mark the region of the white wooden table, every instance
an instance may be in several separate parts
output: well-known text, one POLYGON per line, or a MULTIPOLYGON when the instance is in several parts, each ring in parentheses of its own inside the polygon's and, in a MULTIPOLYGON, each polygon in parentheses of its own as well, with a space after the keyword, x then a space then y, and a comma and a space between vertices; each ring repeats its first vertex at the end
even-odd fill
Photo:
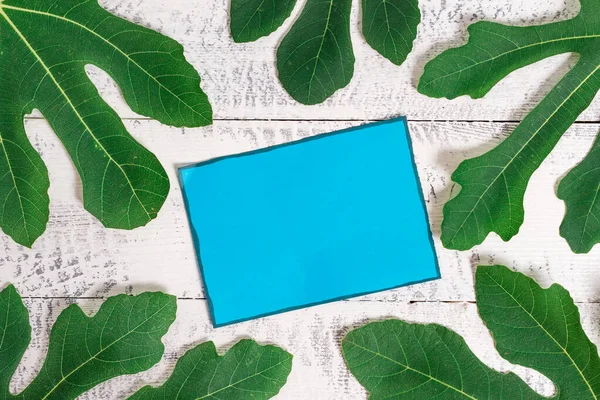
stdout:
POLYGON ((115 107, 134 136, 158 156, 169 173, 172 184, 171 193, 159 217, 147 227, 130 232, 105 229, 81 207, 81 183, 67 154, 45 121, 35 114, 26 120, 27 133, 50 168, 51 215, 47 233, 29 250, 0 235, 0 286, 14 282, 29 307, 34 338, 13 380, 13 390, 21 390, 40 369, 52 323, 66 306, 76 302, 90 314, 96 311, 103 298, 117 294, 160 290, 178 296, 178 318, 165 338, 166 350, 162 362, 145 373, 117 378, 96 388, 82 398, 122 399, 144 384, 160 384, 167 378, 178 357, 195 344, 212 339, 223 351, 244 336, 280 346, 294 354, 293 370, 278 399, 366 399, 366 393, 346 369, 340 352, 340 339, 349 328, 373 319, 395 317, 411 321, 441 323, 462 334, 473 351, 492 367, 516 372, 544 394, 552 394, 553 386, 537 373, 510 365, 499 357, 474 305, 473 275, 476 264, 501 263, 528 274, 545 286, 555 281, 568 288, 580 308, 585 329, 595 342, 600 344, 600 245, 587 255, 574 255, 557 232, 565 207, 554 195, 558 180, 586 154, 599 130, 600 100, 587 110, 532 179, 525 201, 526 221, 519 235, 508 244, 493 235, 483 245, 466 252, 443 250, 439 238, 442 208, 449 195, 451 173, 463 159, 481 154, 502 140, 576 60, 571 55, 558 56, 513 73, 483 99, 434 100, 418 94, 415 87, 425 62, 446 48, 466 42, 466 25, 482 19, 522 24, 546 22, 573 17, 580 7, 576 0, 421 0, 423 19, 414 51, 404 66, 396 67, 369 48, 359 34, 358 0, 351 20, 357 70, 351 84, 321 105, 309 107, 294 103, 276 80, 275 49, 291 22, 271 37, 246 45, 233 44, 228 31, 228 0, 106 0, 101 3, 118 15, 158 30, 184 44, 188 60, 199 70, 215 111, 215 125, 198 129, 173 129, 133 114, 123 101, 115 84, 106 74, 90 66, 88 72, 105 99, 115 107), (211 326, 176 172, 176 166, 277 144, 324 132, 401 115, 408 115, 417 162, 439 254, 442 280, 283 314, 218 329, 211 326))

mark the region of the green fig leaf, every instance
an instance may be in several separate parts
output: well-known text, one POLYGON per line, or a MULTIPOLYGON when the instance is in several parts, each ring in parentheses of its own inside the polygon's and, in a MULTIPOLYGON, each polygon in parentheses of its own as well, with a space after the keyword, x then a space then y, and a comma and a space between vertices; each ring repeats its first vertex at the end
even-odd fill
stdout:
POLYGON ((25 137, 23 117, 34 109, 39 110, 63 143, 81 176, 85 208, 107 227, 125 229, 140 227, 154 219, 164 202, 169 190, 169 179, 155 156, 139 144, 127 131, 117 114, 104 102, 87 76, 84 67, 91 64, 103 69, 118 83, 127 102, 135 112, 174 126, 201 126, 211 123, 212 113, 207 97, 200 88, 200 76, 184 58, 182 46, 161 34, 118 18, 99 6, 98 1, 60 0, 5 0, 0 3, 1 52, 0 57, 0 100, 3 109, 0 119, 0 227, 17 242, 28 247, 44 232, 48 218, 48 174, 40 157, 25 137))
POLYGON ((596 347, 589 339, 582 328, 580 314, 568 291, 556 283, 547 289, 542 289, 533 279, 502 266, 478 267, 476 274, 476 296, 479 313, 484 322, 491 332, 498 352, 509 362, 537 370, 554 382, 559 399, 597 399, 600 395, 600 358, 596 347))
POLYGON ((29 318, 27 310, 14 286, 10 285, 0 292, 0 399, 8 399, 13 398, 9 390, 10 381, 31 339, 31 328, 29 324, 29 318))
POLYGON ((565 201, 567 210, 564 220, 560 228, 560 233, 568 242, 572 250, 576 253, 588 253, 596 244, 600 243, 600 138, 598 138, 589 154, 578 166, 569 172, 561 182, 558 188, 558 197, 565 201))
POLYGON ((419 9, 418 0, 362 0, 362 29, 364 37, 371 47, 396 65, 401 65, 412 50, 414 41, 417 35, 417 28, 421 19, 421 14, 419 9))
MULTIPOLYGON (((464 399, 544 399, 513 373, 504 374, 489 368, 474 356, 462 337, 443 326, 432 324, 413 324, 398 320, 389 320, 368 324, 352 331, 343 338, 342 345, 343 354, 350 371, 369 392, 372 400, 390 398, 422 399, 427 398, 464 399)), ((496 347, 501 356, 513 363, 536 370, 552 380, 556 388, 554 399, 596 399, 600 394, 600 359, 596 348, 583 331, 578 310, 568 292, 556 283, 547 289, 541 288, 536 282, 522 274, 514 272, 503 266, 478 267, 476 274, 476 294, 479 313, 493 336, 496 347)))
POLYGON ((368 391, 370 400, 398 398, 419 400, 432 398, 455 399, 492 399, 496 393, 503 393, 506 399, 536 399, 540 397, 515 374, 504 374, 491 369, 481 362, 470 350, 462 337, 445 327, 434 324, 425 325, 413 324, 398 320, 387 320, 372 323, 352 331, 343 339, 342 345, 344 357, 351 372, 368 391))
POLYGON ((277 0, 273 1, 261 0, 231 0, 230 11, 230 28, 234 41, 238 43, 249 42, 255 41, 262 37, 267 36, 279 28, 290 15, 296 3, 296 0, 277 0))
POLYGON ((346 86, 353 76, 355 60, 350 35, 350 23, 351 0, 308 0, 306 6, 288 34, 284 38, 277 51, 277 66, 279 73, 279 77, 284 87, 293 98, 304 104, 317 104, 322 102, 332 95, 335 91, 346 86))
POLYGON ((224 356, 219 356, 212 341, 204 343, 187 352, 178 362, 172 375, 163 386, 156 388, 148 386, 144 387, 131 397, 132 400, 177 399, 185 400, 206 399, 225 399, 232 400, 253 399, 258 400, 269 399, 275 396, 285 384, 292 367, 292 356, 280 348, 273 346, 261 346, 251 340, 243 340, 235 344, 224 356))
MULTIPOLYGON (((479 22, 469 26, 469 40, 466 45, 446 51, 427 64, 419 85, 419 91, 427 96, 453 98, 463 95, 480 98, 506 76, 517 69, 554 55, 572 52, 579 54, 579 61, 541 102, 527 116, 508 138, 493 150, 483 155, 463 162, 451 177, 460 186, 460 192, 445 205, 442 229, 442 242, 447 248, 465 250, 483 242, 490 232, 496 232, 505 242, 517 234, 524 220, 523 198, 530 178, 555 146, 559 139, 593 100, 600 87, 600 23, 598 2, 585 1, 578 16, 570 20, 530 27, 516 27, 490 22, 479 22)), ((565 222, 571 226, 572 215, 565 222)), ((589 203, 592 199, 580 200, 589 203)), ((595 188, 600 182, 596 179, 595 188)))

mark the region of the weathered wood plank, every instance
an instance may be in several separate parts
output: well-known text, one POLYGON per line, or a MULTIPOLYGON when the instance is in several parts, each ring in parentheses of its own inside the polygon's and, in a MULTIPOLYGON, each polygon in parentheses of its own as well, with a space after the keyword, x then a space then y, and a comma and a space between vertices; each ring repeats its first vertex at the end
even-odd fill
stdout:
MULTIPOLYGON (((200 130, 167 128, 153 121, 127 121, 128 127, 139 140, 158 155, 171 177, 172 186, 169 199, 157 219, 144 228, 132 231, 107 230, 82 208, 79 180, 62 146, 42 120, 29 120, 27 130, 49 167, 51 176, 51 215, 48 231, 30 250, 16 245, 4 235, 0 236, 0 245, 3 251, 0 255, 1 283, 13 282, 25 296, 102 296, 122 292, 126 286, 136 294, 149 288, 163 290, 181 297, 203 297, 201 283, 176 172, 176 166, 268 146, 350 126, 359 122, 288 122, 218 121, 214 126, 200 130)), ((544 283, 556 281, 566 286, 578 301, 598 300, 600 247, 586 255, 573 255, 557 232, 565 207, 554 195, 556 183, 588 150, 600 126, 595 124, 578 124, 569 131, 556 150, 533 177, 526 199, 526 221, 521 233, 508 244, 493 236, 485 244, 467 252, 456 252, 443 249, 438 239, 443 206, 450 193, 450 174, 464 158, 480 154, 500 141, 513 128, 511 124, 415 122, 410 124, 414 149, 438 250, 443 280, 373 295, 369 298, 401 301, 416 300, 473 300, 472 277, 474 263, 500 263, 530 271, 544 283)))

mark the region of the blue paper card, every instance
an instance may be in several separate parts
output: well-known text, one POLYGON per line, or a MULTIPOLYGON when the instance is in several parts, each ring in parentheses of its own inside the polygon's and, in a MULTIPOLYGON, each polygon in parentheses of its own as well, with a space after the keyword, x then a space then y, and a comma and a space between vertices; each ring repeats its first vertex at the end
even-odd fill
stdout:
POLYGON ((439 278, 439 272, 424 202, 414 163, 405 119, 397 119, 306 139, 257 151, 217 159, 180 169, 180 178, 214 325, 220 326, 280 312, 439 278))

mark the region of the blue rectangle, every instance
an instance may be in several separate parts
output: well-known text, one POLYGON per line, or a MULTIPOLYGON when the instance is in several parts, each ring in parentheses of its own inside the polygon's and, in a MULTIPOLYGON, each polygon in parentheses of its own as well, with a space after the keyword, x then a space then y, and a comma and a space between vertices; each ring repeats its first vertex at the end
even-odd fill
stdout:
POLYGON ((439 272, 425 207, 414 163, 405 119, 397 119, 306 139, 257 151, 215 159, 179 170, 183 191, 214 324, 220 326, 284 311, 439 278, 439 272))

